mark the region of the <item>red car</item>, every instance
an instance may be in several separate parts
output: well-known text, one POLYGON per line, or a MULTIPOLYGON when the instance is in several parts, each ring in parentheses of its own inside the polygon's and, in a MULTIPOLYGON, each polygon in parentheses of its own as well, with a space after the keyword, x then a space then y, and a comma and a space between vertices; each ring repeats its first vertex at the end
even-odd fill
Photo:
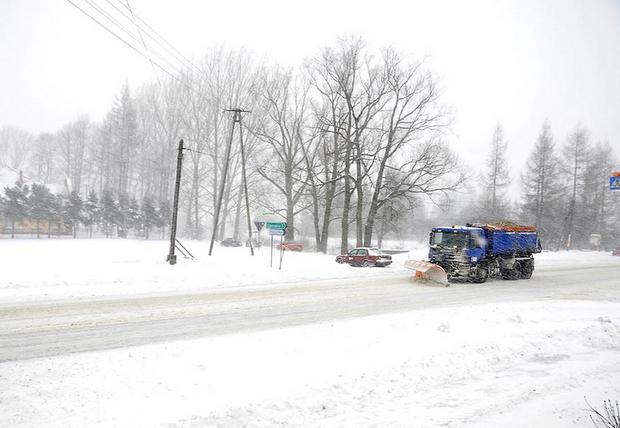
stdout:
POLYGON ((620 256, 620 247, 617 247, 612 253, 613 256, 620 256))
POLYGON ((296 251, 301 252, 303 249, 303 243, 299 242, 288 241, 277 245, 277 249, 281 249, 285 251, 296 251))
POLYGON ((340 255, 336 257, 336 263, 346 263, 352 266, 373 266, 384 267, 389 265, 393 262, 391 256, 382 252, 376 248, 371 248, 362 247, 358 248, 355 248, 345 255, 340 255))

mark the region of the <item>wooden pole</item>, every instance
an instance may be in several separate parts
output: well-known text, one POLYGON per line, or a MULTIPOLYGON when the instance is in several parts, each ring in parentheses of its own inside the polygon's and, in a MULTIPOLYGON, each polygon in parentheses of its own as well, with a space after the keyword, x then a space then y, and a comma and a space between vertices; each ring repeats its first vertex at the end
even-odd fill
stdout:
POLYGON ((249 240, 251 255, 254 256, 254 252, 252 240, 252 230, 250 209, 249 200, 247 181, 246 168, 245 153, 243 141, 243 136, 241 118, 241 112, 239 111, 235 113, 238 114, 238 118, 240 133, 240 146, 242 169, 242 181, 245 198, 246 212, 248 231, 249 240))
POLYGON ((230 135, 226 149, 225 154, 224 165, 224 169, 222 174, 218 198, 216 203, 215 210, 213 225, 213 230, 210 243, 209 252, 209 256, 211 256, 217 231, 221 209, 222 202, 225 188, 230 158, 232 141, 234 136, 235 120, 233 120, 230 135))
POLYGON ((178 146, 177 164, 174 197, 173 203, 171 227, 170 246, 169 253, 167 257, 167 261, 171 265, 176 264, 176 257, 175 253, 176 241, 176 235, 178 211, 179 197, 182 167, 183 149, 183 140, 181 139, 178 146))

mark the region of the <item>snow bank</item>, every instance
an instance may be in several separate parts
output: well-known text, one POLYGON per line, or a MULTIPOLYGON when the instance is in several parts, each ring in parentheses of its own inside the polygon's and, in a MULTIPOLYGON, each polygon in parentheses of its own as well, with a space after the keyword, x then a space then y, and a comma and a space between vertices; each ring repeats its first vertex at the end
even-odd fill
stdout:
POLYGON ((620 395, 620 303, 556 302, 485 305, 427 310, 252 333, 0 364, 0 421, 7 427, 157 426, 180 427, 225 426, 375 426, 432 427, 436 426, 517 427, 582 427, 590 425, 583 397, 596 405, 606 398, 617 399, 620 395))

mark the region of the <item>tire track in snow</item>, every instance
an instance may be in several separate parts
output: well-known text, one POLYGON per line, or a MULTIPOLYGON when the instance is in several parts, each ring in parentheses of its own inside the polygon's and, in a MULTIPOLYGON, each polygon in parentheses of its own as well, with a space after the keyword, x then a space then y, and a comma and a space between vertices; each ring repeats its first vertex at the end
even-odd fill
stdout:
POLYGON ((581 267, 547 268, 537 270, 534 277, 527 281, 490 281, 485 284, 455 284, 450 287, 428 287, 413 283, 410 275, 395 273, 392 277, 328 280, 248 289, 243 288, 201 293, 115 298, 83 299, 34 304, 30 303, 0 306, 0 362, 140 345, 151 343, 292 326, 342 319, 436 307, 458 306, 497 302, 568 299, 605 300, 620 301, 620 263, 585 268, 581 267))

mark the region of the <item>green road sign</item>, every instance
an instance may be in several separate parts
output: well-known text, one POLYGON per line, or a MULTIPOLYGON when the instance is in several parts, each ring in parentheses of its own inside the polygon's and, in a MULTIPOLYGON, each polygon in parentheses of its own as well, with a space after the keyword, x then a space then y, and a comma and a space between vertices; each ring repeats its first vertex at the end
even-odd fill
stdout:
POLYGON ((285 222, 266 222, 265 226, 266 226, 267 229, 284 230, 287 228, 287 223, 285 222))

